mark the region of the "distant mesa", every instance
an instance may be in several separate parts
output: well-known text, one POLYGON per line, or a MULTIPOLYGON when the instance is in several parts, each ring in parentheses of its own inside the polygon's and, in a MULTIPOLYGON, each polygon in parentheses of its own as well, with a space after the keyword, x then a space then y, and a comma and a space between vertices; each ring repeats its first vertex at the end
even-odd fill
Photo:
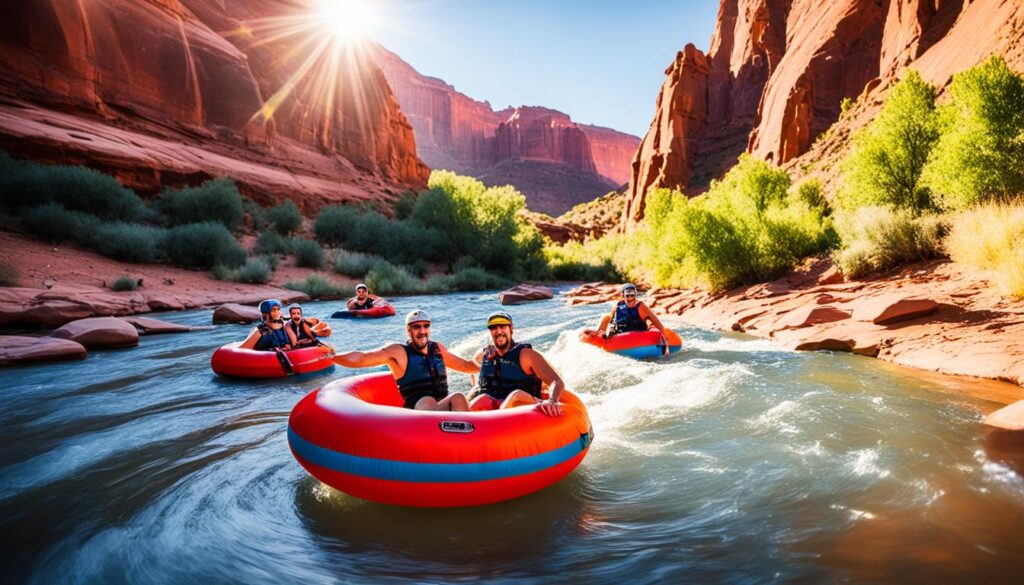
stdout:
POLYGON ((487 185, 512 184, 526 195, 529 209, 555 215, 563 213, 578 203, 591 200, 625 184, 630 178, 630 162, 641 139, 608 128, 577 124, 567 114, 544 107, 526 106, 493 111, 489 103, 474 100, 439 79, 422 75, 398 56, 381 47, 378 60, 402 108, 415 130, 417 147, 420 157, 430 168, 451 170, 478 177, 487 185))
POLYGON ((102 2, 27 1, 5 15, 4 33, 0 39, 0 146, 18 157, 95 167, 148 194, 168 185, 194 184, 211 177, 228 176, 236 180, 243 192, 266 204, 292 197, 307 214, 328 203, 369 203, 387 207, 406 190, 425 188, 429 170, 416 155, 414 134, 379 68, 368 58, 341 56, 335 92, 327 92, 313 76, 303 77, 270 117, 255 116, 301 66, 305 54, 291 52, 288 43, 308 40, 292 38, 260 45, 249 24, 280 16, 288 4, 253 0, 111 0, 102 2))
POLYGON ((643 218, 647 192, 660 187, 677 188, 693 196, 706 190, 711 180, 724 174, 744 151, 771 162, 786 165, 797 178, 809 173, 805 169, 816 165, 828 192, 837 174, 835 163, 846 150, 850 131, 865 125, 878 111, 886 93, 908 67, 916 69, 926 81, 944 88, 954 74, 974 66, 993 54, 1001 54, 1012 68, 1024 71, 1024 3, 1007 1, 977 2, 879 2, 875 0, 721 0, 716 28, 707 55, 688 43, 667 68, 652 123, 633 159, 628 201, 620 226, 629 231, 643 218), (840 119, 843 98, 858 99, 857 106, 826 137, 825 133, 840 119))

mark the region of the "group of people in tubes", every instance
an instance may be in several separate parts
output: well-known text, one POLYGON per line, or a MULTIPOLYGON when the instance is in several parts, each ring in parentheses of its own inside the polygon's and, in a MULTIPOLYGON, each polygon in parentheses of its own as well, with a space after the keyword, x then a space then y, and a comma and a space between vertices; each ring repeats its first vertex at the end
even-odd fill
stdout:
MULTIPOLYGON (((408 340, 403 343, 394 342, 370 351, 352 351, 335 354, 333 359, 336 364, 349 368, 387 367, 396 381, 405 408, 420 410, 465 411, 491 410, 533 404, 549 417, 563 414, 559 399, 564 389, 563 381, 544 356, 529 344, 515 341, 513 319, 507 312, 495 312, 488 316, 486 323, 492 341, 469 360, 452 353, 442 343, 430 340, 431 318, 425 310, 417 309, 407 314, 405 323, 408 340), (447 368, 477 376, 477 384, 469 394, 448 391, 447 368)), ((316 320, 304 318, 300 306, 294 303, 287 308, 289 319, 282 318, 282 303, 274 298, 260 303, 261 320, 242 344, 242 348, 270 351, 287 350, 321 343, 311 325, 316 320)), ((636 285, 627 283, 621 287, 621 298, 611 312, 603 316, 597 330, 585 329, 580 337, 596 335, 607 338, 627 332, 648 330, 648 323, 664 335, 665 329, 659 320, 638 297, 636 285)), ((381 298, 370 294, 367 286, 361 283, 347 305, 351 311, 381 298)))

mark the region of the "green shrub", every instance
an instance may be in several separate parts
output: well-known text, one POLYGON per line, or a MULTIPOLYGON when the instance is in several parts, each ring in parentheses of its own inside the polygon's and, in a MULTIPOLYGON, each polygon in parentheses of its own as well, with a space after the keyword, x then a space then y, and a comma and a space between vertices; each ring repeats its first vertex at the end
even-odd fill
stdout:
POLYGON ((62 205, 66 210, 88 213, 105 220, 136 221, 144 211, 144 206, 140 198, 130 189, 126 188, 111 176, 81 166, 47 165, 26 161, 17 161, 5 156, 3 164, 4 171, 0 175, 0 201, 3 207, 10 211, 51 203, 62 205))
POLYGON ((166 242, 167 256, 171 263, 193 269, 208 269, 217 264, 232 267, 242 266, 246 260, 246 253, 225 226, 219 223, 208 222, 176 226, 168 231, 166 242))
POLYGON ((1009 69, 1002 57, 994 56, 984 63, 954 76, 949 92, 952 99, 939 109, 943 132, 931 155, 924 173, 924 180, 939 197, 944 208, 958 210, 992 199, 1007 199, 1024 192, 1024 77, 1009 69))
POLYGON ((929 191, 921 181, 922 170, 939 136, 939 124, 934 105, 936 93, 935 88, 923 81, 916 71, 911 70, 892 90, 882 109, 872 122, 853 137, 853 147, 841 164, 843 185, 839 194, 839 202, 847 209, 871 205, 888 205, 920 211, 934 207, 929 191))
POLYGON ((377 294, 385 295, 400 294, 414 294, 423 291, 423 285, 420 280, 403 268, 385 261, 374 267, 365 277, 365 281, 369 288, 377 294))
POLYGON ((119 222, 100 225, 95 233, 93 240, 96 249, 103 255, 118 260, 136 263, 150 263, 159 261, 164 258, 167 233, 164 229, 139 224, 119 222))
POLYGON ((351 252, 343 250, 339 250, 334 257, 334 268, 337 273, 357 278, 362 278, 376 265, 385 260, 377 256, 356 252, 351 252))
MULTIPOLYGON (((490 273, 479 267, 471 267, 456 272, 452 274, 439 277, 441 292, 453 290, 458 291, 468 291, 489 290, 503 288, 511 285, 511 281, 507 279, 490 273)), ((432 284, 428 281, 428 288, 432 284)))
POLYGON ((810 209, 819 211, 823 215, 827 215, 831 213, 831 209, 825 196, 821 183, 816 179, 809 179, 802 182, 797 186, 796 190, 790 193, 791 203, 801 204, 810 209))
POLYGON ((270 267, 271 271, 275 271, 278 265, 279 259, 277 255, 273 254, 268 254, 257 256, 260 258, 270 267))
POLYGON ((244 265, 238 268, 230 268, 223 265, 217 265, 213 267, 212 272, 213 277, 218 280, 232 281, 241 283, 258 284, 264 284, 271 280, 273 269, 269 262, 264 258, 249 258, 244 265))
POLYGON ((17 268, 9 262, 4 260, 0 260, 0 286, 5 287, 14 287, 18 285, 19 275, 17 268))
POLYGON ((263 216, 271 225, 276 232, 285 235, 290 235, 299 229, 302 224, 303 216, 293 201, 286 198, 283 202, 264 211, 263 216))
POLYGON ((328 246, 344 246, 350 234, 355 230, 360 218, 360 213, 355 207, 342 205, 325 206, 318 215, 314 223, 314 230, 317 240, 328 246))
POLYGON ((311 275, 302 281, 292 281, 284 283, 283 287, 293 290, 297 290, 303 292, 314 299, 332 300, 345 298, 346 294, 344 289, 338 285, 332 283, 320 275, 311 275))
POLYGON ((324 254, 320 245, 315 241, 303 238, 294 238, 292 241, 292 247, 297 267, 320 268, 323 264, 324 258, 324 254))
POLYGON ((24 228, 29 232, 48 241, 56 243, 67 241, 75 242, 80 245, 90 245, 93 241, 94 235, 101 222, 98 217, 84 212, 67 210, 61 204, 49 203, 35 207, 27 208, 22 211, 21 222, 24 228))
POLYGON ((165 189, 157 202, 157 208, 165 215, 172 226, 213 222, 219 223, 229 229, 235 229, 241 222, 244 217, 242 198, 233 180, 224 178, 207 181, 196 187, 186 187, 179 190, 165 189))
POLYGON ((249 227, 255 231, 263 230, 269 223, 264 216, 265 209, 249 197, 242 196, 241 200, 244 215, 249 217, 248 223, 249 227))
POLYGON ((289 239, 273 231, 264 231, 258 237, 253 249, 256 254, 276 254, 287 255, 292 253, 292 244, 289 239))
POLYGON ((551 278, 558 280, 580 280, 589 282, 598 281, 620 282, 627 279, 617 268, 610 257, 599 257, 592 253, 578 242, 569 242, 562 246, 550 246, 545 249, 545 254, 550 271, 551 278))
POLYGON ((834 255, 834 261, 848 278, 857 278, 891 269, 901 264, 926 260, 943 255, 942 240, 945 229, 942 218, 934 214, 918 216, 910 210, 885 207, 869 206, 841 213, 836 219, 836 228, 843 245, 834 255))
POLYGON ((1019 299, 1024 299, 1024 199, 1007 204, 989 203, 952 216, 949 234, 945 242, 945 248, 953 260, 989 272, 990 278, 1001 292, 1019 299))
POLYGON ((120 277, 113 282, 110 288, 115 292, 134 291, 139 287, 139 280, 125 275, 120 277))
POLYGON ((394 218, 397 220, 405 220, 410 218, 418 196, 416 192, 410 190, 403 193, 395 205, 394 212, 394 218))

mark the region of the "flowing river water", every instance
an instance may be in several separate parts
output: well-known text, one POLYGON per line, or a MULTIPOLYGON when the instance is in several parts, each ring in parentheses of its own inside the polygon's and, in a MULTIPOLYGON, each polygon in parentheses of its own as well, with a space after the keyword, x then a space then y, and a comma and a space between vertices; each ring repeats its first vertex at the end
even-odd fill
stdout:
MULTIPOLYGON (((638 362, 601 352, 576 340, 578 329, 596 322, 604 307, 567 307, 556 299, 512 308, 518 338, 539 348, 587 403, 596 435, 590 453, 578 469, 557 485, 521 499, 477 508, 430 510, 393 507, 357 500, 319 484, 294 461, 286 441, 287 416, 298 399, 327 381, 351 373, 341 368, 321 377, 252 382, 217 379, 208 366, 214 348, 245 335, 248 326, 223 326, 203 332, 143 337, 138 348, 94 352, 84 361, 0 370, 0 535, 4 551, 0 581, 37 583, 370 583, 406 581, 649 583, 665 581, 776 582, 919 581, 1020 582, 1024 557, 1024 471, 1020 457, 994 443, 978 422, 997 405, 985 398, 987 385, 924 374, 856 356, 786 352, 769 342, 681 327, 684 351, 660 362, 638 362)), ((466 357, 487 341, 483 318, 498 306, 493 292, 396 299, 399 314, 421 306, 434 316, 433 337, 466 357)), ((368 348, 405 337, 400 317, 373 321, 337 322, 333 342, 342 349, 368 348)), ((155 316, 195 326, 210 323, 209 310, 155 316)), ((308 303, 306 315, 329 314, 339 303, 308 303)), ((455 389, 468 390, 467 377, 453 373, 455 389)))

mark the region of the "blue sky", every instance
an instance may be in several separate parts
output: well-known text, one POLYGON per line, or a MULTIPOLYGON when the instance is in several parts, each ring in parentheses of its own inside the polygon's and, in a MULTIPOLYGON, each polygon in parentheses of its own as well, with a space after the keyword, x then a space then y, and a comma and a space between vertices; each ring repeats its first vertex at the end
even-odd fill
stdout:
POLYGON ((423 74, 441 78, 472 98, 489 101, 494 109, 522 105, 541 105, 567 112, 577 122, 601 125, 642 136, 653 118, 655 100, 667 66, 688 41, 707 51, 718 11, 718 0, 641 0, 634 1, 572 0, 527 0, 504 2, 489 0, 386 0, 386 9, 373 36, 423 74))

